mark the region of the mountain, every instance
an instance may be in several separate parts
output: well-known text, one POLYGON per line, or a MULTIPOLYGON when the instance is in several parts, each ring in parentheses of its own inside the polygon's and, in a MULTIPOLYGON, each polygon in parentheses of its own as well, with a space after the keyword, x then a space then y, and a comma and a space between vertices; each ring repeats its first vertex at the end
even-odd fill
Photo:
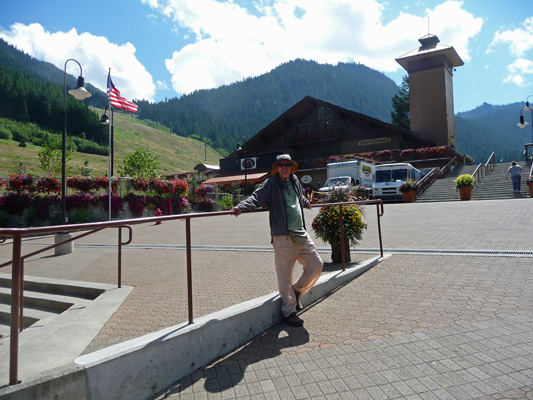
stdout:
MULTIPOLYGON (((196 91, 190 94, 156 103, 140 100, 133 100, 140 106, 136 117, 152 125, 165 125, 172 133, 206 142, 223 155, 233 151, 240 136, 250 138, 288 109, 307 95, 389 122, 392 108, 392 97, 401 90, 392 80, 382 73, 360 64, 351 63, 319 64, 313 61, 299 59, 282 64, 265 74, 213 89, 196 91)), ((51 64, 37 60, 21 52, 0 39, 0 116, 29 121, 55 132, 62 131, 61 113, 63 108, 63 84, 64 72, 51 64)), ((473 110, 456 114, 456 133, 458 150, 471 156, 478 162, 485 162, 493 150, 498 160, 510 161, 522 159, 523 144, 533 140, 529 132, 530 127, 522 129, 516 127, 522 103, 494 106, 486 103, 473 110)), ((105 146, 107 133, 99 124, 99 116, 90 109, 91 105, 103 110, 107 103, 106 94, 86 82, 86 86, 93 96, 83 102, 78 102, 68 96, 68 135, 77 135, 105 146)), ((67 84, 70 88, 76 84, 76 77, 67 75, 67 84)))
POLYGON ((360 64, 350 63, 342 63, 331 65, 298 59, 283 64, 263 75, 213 89, 196 91, 188 95, 154 104, 146 101, 138 101, 140 118, 158 121, 170 127, 173 132, 184 136, 197 135, 206 138, 213 147, 230 152, 234 150, 237 139, 242 136, 248 139, 307 95, 353 110, 361 112, 384 121, 390 121, 391 99, 399 90, 395 82, 381 73, 360 64))
MULTIPOLYGON (((524 143, 531 143, 533 139, 532 123, 524 129, 517 127, 521 110, 524 104, 519 102, 506 105, 492 105, 485 103, 473 110, 456 114, 456 133, 458 150, 473 157, 476 163, 485 163, 490 155, 494 150, 497 161, 503 160, 507 162, 514 160, 523 160, 524 143)), ((530 116, 525 113, 525 120, 530 116)))

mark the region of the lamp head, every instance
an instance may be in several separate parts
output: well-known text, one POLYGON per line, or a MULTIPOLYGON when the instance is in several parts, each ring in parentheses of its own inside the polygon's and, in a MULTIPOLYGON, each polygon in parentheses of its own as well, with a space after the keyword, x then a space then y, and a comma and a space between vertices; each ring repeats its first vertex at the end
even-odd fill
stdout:
POLYGON ((523 115, 520 115, 520 120, 519 124, 516 125, 521 128, 525 128, 528 124, 529 123, 525 122, 523 115))
POLYGON ((531 108, 528 101, 526 101, 526 105, 523 109, 528 111, 532 109, 531 108))
POLYGON ((104 111, 104 113, 101 118, 101 124, 106 125, 108 125, 110 122, 108 117, 106 113, 104 111))
POLYGON ((84 78, 80 75, 78 78, 77 84, 77 88, 69 90, 68 93, 78 100, 83 100, 86 98, 91 97, 91 93, 87 91, 84 87, 84 78))

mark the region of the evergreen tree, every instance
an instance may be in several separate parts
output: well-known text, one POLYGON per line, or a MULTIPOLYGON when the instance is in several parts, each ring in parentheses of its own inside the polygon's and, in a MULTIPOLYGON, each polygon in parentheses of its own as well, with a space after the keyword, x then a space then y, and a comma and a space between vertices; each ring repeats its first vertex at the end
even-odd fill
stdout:
POLYGON ((410 130, 410 119, 409 96, 409 84, 408 77, 404 76, 402 80, 402 84, 399 93, 393 96, 392 100, 391 123, 394 125, 402 127, 410 130))

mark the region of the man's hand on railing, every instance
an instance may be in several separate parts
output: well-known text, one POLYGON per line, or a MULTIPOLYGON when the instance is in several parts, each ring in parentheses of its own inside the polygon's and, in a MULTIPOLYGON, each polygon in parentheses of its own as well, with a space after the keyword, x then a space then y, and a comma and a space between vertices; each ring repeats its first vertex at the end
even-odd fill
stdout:
POLYGON ((234 206, 232 210, 233 210, 233 214, 236 218, 237 217, 242 213, 242 209, 238 208, 240 207, 234 206))

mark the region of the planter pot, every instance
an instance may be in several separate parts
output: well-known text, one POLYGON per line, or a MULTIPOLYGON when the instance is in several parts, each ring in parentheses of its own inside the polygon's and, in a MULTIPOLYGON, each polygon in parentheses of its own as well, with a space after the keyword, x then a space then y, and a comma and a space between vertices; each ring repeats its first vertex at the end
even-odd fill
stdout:
MULTIPOLYGON (((331 245, 332 252, 331 256, 334 263, 341 263, 342 261, 341 245, 340 241, 338 242, 332 242, 331 245)), ((347 263, 351 261, 350 250, 349 241, 347 240, 346 239, 344 247, 345 253, 345 262, 347 263)))
POLYGON ((530 194, 530 197, 533 198, 533 184, 529 184, 531 185, 528 185, 530 194))
POLYGON ((402 192, 403 200, 403 202, 407 203, 411 203, 415 201, 415 197, 416 191, 414 190, 410 190, 406 192, 402 192))
POLYGON ((469 200, 471 199, 472 187, 470 186, 467 186, 459 188, 460 198, 462 201, 465 200, 469 200))

